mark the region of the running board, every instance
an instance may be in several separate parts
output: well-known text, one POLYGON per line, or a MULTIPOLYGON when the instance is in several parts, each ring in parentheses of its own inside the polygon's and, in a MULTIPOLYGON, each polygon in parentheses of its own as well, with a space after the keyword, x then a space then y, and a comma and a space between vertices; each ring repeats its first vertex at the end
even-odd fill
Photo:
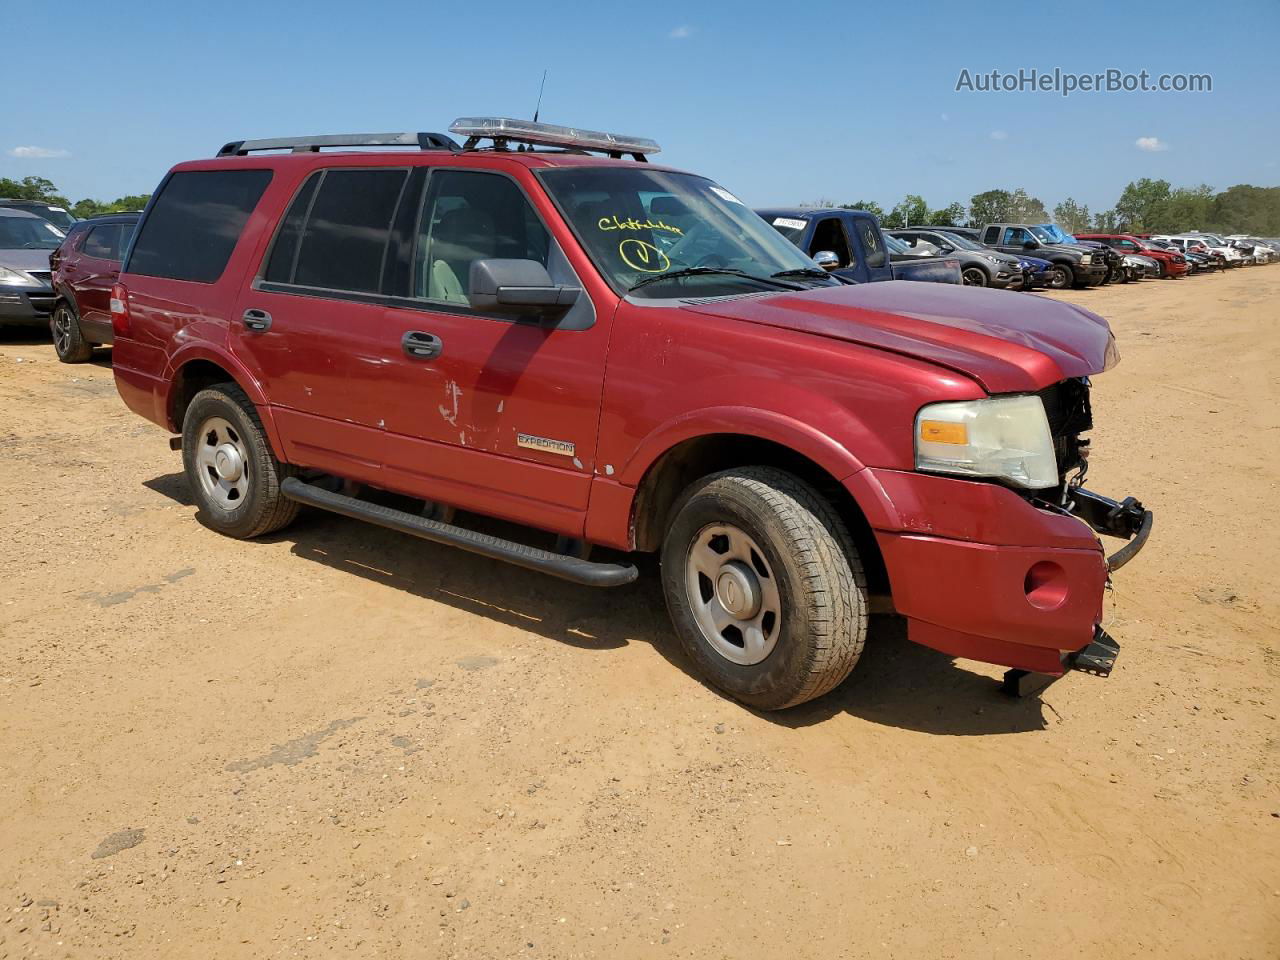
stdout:
POLYGON ((635 566, 594 562, 514 542, 329 491, 291 477, 281 483, 281 493, 291 500, 427 540, 459 548, 463 550, 584 585, 602 587, 622 586, 636 580, 639 572, 635 566))

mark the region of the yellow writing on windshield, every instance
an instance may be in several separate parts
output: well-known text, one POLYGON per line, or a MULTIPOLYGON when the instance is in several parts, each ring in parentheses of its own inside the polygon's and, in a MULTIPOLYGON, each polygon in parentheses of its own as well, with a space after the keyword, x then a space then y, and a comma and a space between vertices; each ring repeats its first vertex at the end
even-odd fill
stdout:
POLYGON ((598 222, 598 228, 604 231, 627 230, 652 230, 667 231, 680 236, 684 236, 684 231, 678 227, 667 224, 663 221, 648 219, 641 221, 631 218, 622 220, 615 215, 611 217, 602 217, 598 222))
POLYGON ((619 253, 621 257, 632 269, 647 273, 662 273, 669 269, 671 265, 669 258, 656 246, 634 238, 628 238, 619 243, 619 253))

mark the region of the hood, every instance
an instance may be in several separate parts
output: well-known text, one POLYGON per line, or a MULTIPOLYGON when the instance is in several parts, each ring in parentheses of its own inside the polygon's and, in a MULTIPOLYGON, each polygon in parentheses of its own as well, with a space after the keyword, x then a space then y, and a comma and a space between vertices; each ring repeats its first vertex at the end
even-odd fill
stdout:
POLYGON ((949 284, 891 281, 812 289, 800 292, 686 303, 683 309, 706 315, 787 329, 890 351, 935 363, 972 377, 990 393, 1033 392, 1067 378, 1101 373, 1114 346, 1110 329, 1103 318, 1065 302, 983 288, 949 284))
POLYGON ((45 249, 0 249, 0 266, 21 270, 50 270, 49 255, 54 251, 45 249))

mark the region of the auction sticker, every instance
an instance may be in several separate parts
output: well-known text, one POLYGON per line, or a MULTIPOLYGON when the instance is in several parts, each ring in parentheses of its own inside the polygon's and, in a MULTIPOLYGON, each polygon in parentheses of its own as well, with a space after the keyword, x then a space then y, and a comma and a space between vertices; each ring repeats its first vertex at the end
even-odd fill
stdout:
POLYGON ((806 227, 807 223, 805 220, 782 217, 773 219, 772 224, 776 227, 781 227, 789 229, 802 230, 806 227))

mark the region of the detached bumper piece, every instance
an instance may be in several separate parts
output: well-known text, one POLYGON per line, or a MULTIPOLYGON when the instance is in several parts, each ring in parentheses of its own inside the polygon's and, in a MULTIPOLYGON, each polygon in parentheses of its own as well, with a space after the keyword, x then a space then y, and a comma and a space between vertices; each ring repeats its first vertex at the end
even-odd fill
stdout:
POLYGON ((587 586, 608 587, 625 585, 634 581, 639 573, 635 566, 594 562, 514 542, 329 491, 290 476, 281 485, 281 493, 289 499, 423 539, 456 547, 463 550, 587 586))
POLYGON ((1098 534, 1130 540, 1128 544, 1107 558, 1107 570, 1114 573, 1140 552, 1149 537, 1153 524, 1153 514, 1132 496, 1118 502, 1080 487, 1070 490, 1067 508, 1071 514, 1086 522, 1098 534))
MULTIPOLYGON (((1109 675, 1119 654, 1119 644, 1100 626, 1096 626, 1093 640, 1079 651, 1067 655, 1062 659, 1065 670, 1076 670, 1104 678, 1109 675)), ((1011 669, 1005 673, 1000 689, 1002 693, 1014 697, 1023 698, 1040 692, 1059 677, 1017 669, 1011 669)))

